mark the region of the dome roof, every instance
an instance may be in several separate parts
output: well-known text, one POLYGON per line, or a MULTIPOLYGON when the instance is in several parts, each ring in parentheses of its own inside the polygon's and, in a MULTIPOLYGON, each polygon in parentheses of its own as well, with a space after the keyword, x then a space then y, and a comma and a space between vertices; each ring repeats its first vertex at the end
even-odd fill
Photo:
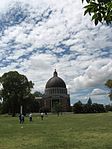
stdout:
POLYGON ((56 71, 55 69, 53 77, 49 79, 47 83, 46 84, 46 88, 51 88, 55 87, 66 88, 66 85, 64 81, 59 77, 58 76, 57 72, 56 71))

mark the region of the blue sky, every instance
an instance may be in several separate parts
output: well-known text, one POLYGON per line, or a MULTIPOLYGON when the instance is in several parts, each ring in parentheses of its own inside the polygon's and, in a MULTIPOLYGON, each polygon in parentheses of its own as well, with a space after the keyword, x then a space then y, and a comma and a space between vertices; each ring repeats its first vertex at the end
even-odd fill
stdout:
POLYGON ((95 26, 93 22, 91 22, 90 16, 83 16, 84 11, 81 1, 77 0, 60 0, 60 3, 56 0, 29 0, 27 3, 26 0, 0 0, 0 76, 6 72, 11 71, 17 71, 22 74, 26 75, 28 79, 33 81, 35 85, 34 87, 34 91, 36 90, 44 92, 45 85, 48 79, 52 76, 54 69, 57 69, 59 76, 66 82, 68 90, 71 96, 71 103, 81 100, 82 102, 86 102, 89 96, 92 98, 93 102, 104 103, 110 103, 108 96, 106 95, 109 91, 104 85, 107 79, 112 79, 112 26, 107 26, 106 24, 95 26), (95 95, 100 94, 97 96, 95 95))

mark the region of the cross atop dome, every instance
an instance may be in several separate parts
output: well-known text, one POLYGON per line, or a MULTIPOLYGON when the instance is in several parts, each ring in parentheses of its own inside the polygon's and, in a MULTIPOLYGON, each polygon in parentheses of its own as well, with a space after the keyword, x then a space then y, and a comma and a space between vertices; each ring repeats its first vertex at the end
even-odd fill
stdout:
POLYGON ((57 77, 58 76, 58 72, 57 74, 56 68, 53 74, 54 77, 57 77))

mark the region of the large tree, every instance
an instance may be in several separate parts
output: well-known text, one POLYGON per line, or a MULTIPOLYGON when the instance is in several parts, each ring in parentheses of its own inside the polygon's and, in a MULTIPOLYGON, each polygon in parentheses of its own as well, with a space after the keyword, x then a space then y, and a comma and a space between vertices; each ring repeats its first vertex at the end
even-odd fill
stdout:
POLYGON ((108 80, 105 84, 110 90, 110 91, 109 95, 111 101, 112 99, 112 80, 108 80))
POLYGON ((3 101, 3 105, 5 105, 12 114, 12 116, 15 116, 15 114, 17 111, 18 109, 18 112, 21 104, 24 108, 26 106, 28 97, 29 97, 31 90, 32 87, 33 89, 33 83, 30 81, 28 81, 27 77, 21 74, 20 74, 16 71, 11 71, 7 73, 4 73, 0 79, 0 83, 1 83, 3 87, 2 92, 3 101))
POLYGON ((82 0, 82 2, 86 1, 87 3, 88 4, 84 7, 85 9, 84 15, 88 14, 92 16, 92 19, 95 23, 96 26, 100 21, 101 23, 106 22, 107 24, 111 24, 112 22, 112 0, 82 0))

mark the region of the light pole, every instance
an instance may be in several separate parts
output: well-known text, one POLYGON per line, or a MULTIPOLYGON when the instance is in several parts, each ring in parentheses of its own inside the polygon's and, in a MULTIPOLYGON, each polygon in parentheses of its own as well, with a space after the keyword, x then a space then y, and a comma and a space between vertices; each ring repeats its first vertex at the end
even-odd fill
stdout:
POLYGON ((21 104, 20 109, 20 113, 22 116, 23 110, 23 106, 21 104))

